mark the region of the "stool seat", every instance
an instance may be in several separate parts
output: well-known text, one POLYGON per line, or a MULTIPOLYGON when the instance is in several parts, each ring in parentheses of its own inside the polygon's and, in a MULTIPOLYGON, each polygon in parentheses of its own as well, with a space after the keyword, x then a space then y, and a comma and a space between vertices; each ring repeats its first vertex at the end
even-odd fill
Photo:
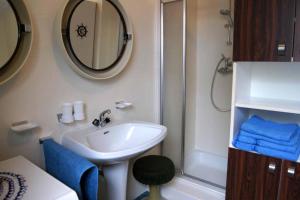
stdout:
POLYGON ((146 185, 161 185, 166 183, 170 181, 175 175, 175 167, 172 161, 168 158, 164 156, 154 155, 149 155, 151 156, 146 156, 138 159, 134 164, 133 169, 133 174, 136 179, 137 180, 142 183, 146 185))

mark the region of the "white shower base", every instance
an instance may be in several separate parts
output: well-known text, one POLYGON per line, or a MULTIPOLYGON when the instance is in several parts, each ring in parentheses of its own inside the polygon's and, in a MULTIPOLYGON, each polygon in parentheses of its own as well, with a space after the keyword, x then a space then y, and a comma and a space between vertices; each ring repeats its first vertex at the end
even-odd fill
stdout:
POLYGON ((219 188, 214 187, 201 182, 196 181, 186 177, 175 177, 172 182, 162 187, 161 192, 162 195, 164 199, 169 200, 224 200, 225 198, 225 191, 219 188))
POLYGON ((194 150, 186 154, 185 163, 185 173, 191 176, 196 177, 200 179, 208 181, 224 187, 226 186, 227 166, 227 158, 225 157, 220 156, 194 149, 194 150))

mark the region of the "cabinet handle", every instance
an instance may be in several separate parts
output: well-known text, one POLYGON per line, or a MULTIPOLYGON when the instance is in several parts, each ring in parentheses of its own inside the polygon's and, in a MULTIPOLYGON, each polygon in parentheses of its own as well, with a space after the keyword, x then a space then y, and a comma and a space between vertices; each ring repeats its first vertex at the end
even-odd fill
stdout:
POLYGON ((293 177, 295 174, 295 168, 293 167, 289 167, 287 170, 288 176, 293 177))
POLYGON ((277 45, 277 54, 280 56, 285 56, 286 52, 286 45, 287 44, 281 43, 277 45))
POLYGON ((275 173, 276 168, 276 164, 274 163, 270 163, 268 167, 268 171, 273 173, 274 171, 275 173))

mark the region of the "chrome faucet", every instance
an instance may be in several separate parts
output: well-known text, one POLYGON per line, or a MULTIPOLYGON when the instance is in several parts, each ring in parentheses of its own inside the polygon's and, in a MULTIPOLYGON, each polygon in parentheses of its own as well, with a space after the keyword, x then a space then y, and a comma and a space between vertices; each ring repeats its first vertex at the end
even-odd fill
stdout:
POLYGON ((103 127, 107 124, 111 122, 111 120, 108 116, 110 113, 111 115, 111 110, 109 109, 106 110, 100 113, 99 118, 100 119, 96 119, 92 122, 94 126, 98 127, 101 126, 99 127, 103 127))

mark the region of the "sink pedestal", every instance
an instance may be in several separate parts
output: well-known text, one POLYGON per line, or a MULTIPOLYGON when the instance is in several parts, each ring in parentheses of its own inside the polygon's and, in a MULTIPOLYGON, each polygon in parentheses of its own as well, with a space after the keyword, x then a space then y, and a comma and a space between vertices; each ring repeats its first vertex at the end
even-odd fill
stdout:
POLYGON ((106 182, 106 195, 105 195, 107 200, 126 200, 127 182, 129 161, 123 161, 123 162, 111 165, 103 166, 102 167, 104 175, 106 182))

